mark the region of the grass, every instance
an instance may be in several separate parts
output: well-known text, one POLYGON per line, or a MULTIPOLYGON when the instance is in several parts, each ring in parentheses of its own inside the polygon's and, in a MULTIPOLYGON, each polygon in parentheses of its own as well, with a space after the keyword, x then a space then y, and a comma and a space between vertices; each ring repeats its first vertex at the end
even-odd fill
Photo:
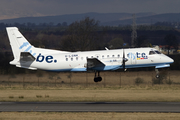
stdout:
POLYGON ((19 120, 25 120, 23 119, 30 120, 47 120, 45 119, 52 120, 89 120, 100 120, 98 119, 105 120, 152 120, 156 119, 161 120, 179 120, 180 118, 180 114, 176 113, 118 113, 110 112, 106 113, 86 112, 77 113, 65 112, 1 112, 0 115, 0 120, 8 119, 19 120))
POLYGON ((19 96, 19 99, 24 99, 24 96, 19 96))
POLYGON ((33 74, 16 75, 16 77, 9 79, 9 77, 5 75, 0 75, 0 101, 97 101, 140 101, 150 101, 148 102, 154 101, 161 102, 159 101, 168 102, 180 102, 180 91, 179 82, 180 84, 179 75, 179 71, 169 71, 167 78, 172 80, 173 84, 152 85, 152 79, 155 74, 155 71, 150 72, 141 72, 127 72, 123 73, 117 72, 102 72, 101 75, 103 77, 103 81, 98 83, 94 83, 92 79, 93 79, 94 73, 71 73, 71 81, 69 77, 67 77, 70 73, 59 73, 52 76, 57 76, 62 79, 55 79, 58 77, 53 77, 53 79, 49 79, 48 73, 42 73, 40 78, 33 74), (139 80, 137 84, 136 78, 144 80, 139 85, 139 80), (39 78, 39 83, 37 82, 39 78))
MULTIPOLYGON (((180 76, 179 71, 170 71, 168 78, 173 82, 172 84, 152 85, 152 79, 155 75, 154 71, 152 72, 128 72, 124 73, 114 72, 108 72, 100 73, 104 80, 100 83, 94 83, 93 80, 94 73, 71 73, 71 79, 68 77, 69 73, 59 73, 57 79, 55 77, 51 79, 48 78, 49 74, 42 74, 39 78, 35 75, 31 75, 27 74, 23 75, 16 75, 16 77, 10 78, 5 75, 0 75, 0 101, 63 101, 90 101, 94 102, 117 101, 135 101, 142 102, 140 101, 157 102, 180 102, 180 89, 179 85, 180 81, 179 78, 180 76), (140 78, 144 80, 140 84, 136 85, 135 78, 140 78), (39 87, 38 84, 38 78, 39 80, 39 87)), ((44 119, 53 120, 59 119, 68 120, 90 120, 92 119, 97 120, 101 119, 106 120, 112 119, 110 120, 152 120, 156 119, 161 120, 180 120, 180 113, 121 113, 109 112, 105 113, 97 112, 83 112, 79 113, 73 112, 74 113, 68 112, 0 112, 0 120, 8 119, 21 120, 25 119, 29 120, 33 119, 34 120, 44 119)))
POLYGON ((100 101, 98 102, 105 101, 138 101, 155 102, 153 101, 160 102, 180 102, 180 90, 179 86, 157 85, 153 86, 136 86, 116 87, 111 87, 101 88, 91 87, 87 88, 75 87, 73 88, 69 87, 55 88, 57 87, 49 88, 45 88, 47 89, 37 87, 31 88, 24 89, 19 87, 15 88, 11 88, 1 89, 0 92, 0 101, 59 101, 63 102, 72 101, 90 101, 95 102, 100 101), (23 99, 19 99, 19 96, 23 96, 23 99), (13 96, 13 100, 12 98, 11 96, 13 96))
MULTIPOLYGON (((35 74, 26 74, 14 75, 17 77, 13 78, 9 78, 9 75, 0 75, 0 85, 8 87, 13 87, 22 85, 24 87, 40 86, 41 87, 59 87, 57 88, 64 87, 70 87, 78 86, 85 87, 110 87, 108 86, 115 87, 127 86, 140 85, 136 83, 136 79, 139 78, 143 80, 144 81, 139 84, 144 85, 148 85, 148 86, 152 85, 152 80, 155 76, 155 71, 148 71, 132 72, 126 71, 128 72, 101 72, 101 75, 103 79, 102 82, 94 83, 93 78, 95 73, 91 72, 87 73, 83 72, 71 73, 59 73, 53 74, 53 76, 50 80, 48 76, 52 76, 52 73, 43 72, 41 73, 41 77, 39 77, 35 74), (70 78, 67 76, 71 75, 71 77, 70 78)), ((180 77, 179 71, 167 71, 167 79, 163 81, 164 84, 168 84, 170 85, 175 84, 180 85, 180 81, 179 77, 180 77)))
POLYGON ((13 99, 15 97, 13 96, 9 96, 10 99, 13 99))
POLYGON ((42 96, 40 95, 36 95, 37 98, 42 98, 42 96))

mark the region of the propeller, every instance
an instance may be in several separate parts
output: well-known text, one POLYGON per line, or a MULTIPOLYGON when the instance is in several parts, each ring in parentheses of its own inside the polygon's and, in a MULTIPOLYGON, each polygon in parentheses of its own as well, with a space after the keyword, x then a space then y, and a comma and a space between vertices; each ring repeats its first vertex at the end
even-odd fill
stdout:
POLYGON ((125 53, 123 48, 123 63, 122 61, 123 65, 123 71, 126 71, 125 64, 125 62, 129 61, 127 60, 129 59, 125 58, 125 53))

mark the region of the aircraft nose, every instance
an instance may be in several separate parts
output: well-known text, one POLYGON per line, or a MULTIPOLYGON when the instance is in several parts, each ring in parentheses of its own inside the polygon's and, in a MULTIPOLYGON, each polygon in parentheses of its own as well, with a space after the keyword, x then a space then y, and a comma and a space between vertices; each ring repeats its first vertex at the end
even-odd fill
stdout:
POLYGON ((174 60, 171 58, 169 58, 168 62, 173 63, 174 63, 174 60))

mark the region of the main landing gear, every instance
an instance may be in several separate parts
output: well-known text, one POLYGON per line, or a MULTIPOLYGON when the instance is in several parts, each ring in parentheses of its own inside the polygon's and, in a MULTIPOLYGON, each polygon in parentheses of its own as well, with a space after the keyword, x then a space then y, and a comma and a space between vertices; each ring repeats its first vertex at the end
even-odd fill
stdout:
POLYGON ((96 76, 97 72, 96 70, 95 73, 94 82, 98 82, 102 81, 102 77, 100 76, 100 72, 98 70, 98 76, 96 76))

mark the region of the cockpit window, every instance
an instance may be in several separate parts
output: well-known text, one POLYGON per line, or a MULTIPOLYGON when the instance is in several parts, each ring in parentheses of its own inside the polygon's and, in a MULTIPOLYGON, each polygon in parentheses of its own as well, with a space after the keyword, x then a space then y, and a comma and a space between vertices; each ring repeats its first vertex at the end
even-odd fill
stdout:
POLYGON ((158 51, 154 51, 158 54, 160 54, 162 53, 158 51))
POLYGON ((150 50, 149 55, 157 54, 153 51, 151 51, 150 50))

